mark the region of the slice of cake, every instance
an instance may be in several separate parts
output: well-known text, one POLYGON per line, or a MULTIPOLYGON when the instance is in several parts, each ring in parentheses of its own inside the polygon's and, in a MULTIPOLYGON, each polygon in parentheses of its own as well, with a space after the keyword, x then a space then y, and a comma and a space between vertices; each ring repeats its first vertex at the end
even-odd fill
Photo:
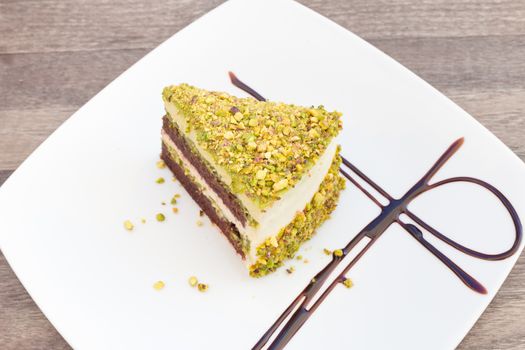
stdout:
POLYGON ((272 102, 261 102, 251 98, 238 98, 222 92, 211 92, 184 84, 164 88, 163 95, 166 113, 163 119, 162 140, 162 158, 177 178, 214 224, 218 226, 247 264, 251 275, 258 277, 275 270, 284 260, 293 256, 301 244, 312 236, 316 228, 327 219, 336 206, 340 192, 344 187, 344 181, 339 175, 339 148, 334 139, 341 129, 340 112, 328 112, 322 107, 304 107, 272 102))

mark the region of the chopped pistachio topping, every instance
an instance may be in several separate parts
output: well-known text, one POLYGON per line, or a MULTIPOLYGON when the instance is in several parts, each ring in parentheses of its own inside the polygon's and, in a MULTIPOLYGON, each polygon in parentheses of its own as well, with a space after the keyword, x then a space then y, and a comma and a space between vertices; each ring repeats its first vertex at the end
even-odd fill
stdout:
POLYGON ((323 251, 325 255, 331 255, 332 253, 332 251, 328 249, 324 248, 323 251))
POLYGON ((337 257, 342 257, 343 255, 343 251, 340 249, 336 249, 335 251, 334 249, 333 255, 337 257))
POLYGON ((282 179, 277 182, 276 181, 273 185, 273 190, 276 192, 280 191, 287 188, 288 186, 288 179, 284 178, 286 179, 282 179))
POLYGON ((208 284, 200 283, 199 284, 198 282, 197 287, 200 292, 205 292, 207 291, 209 287, 208 284))
POLYGON ((156 181, 157 184, 162 184, 166 181, 165 180, 163 177, 159 177, 156 181))
POLYGON ((259 180, 264 180, 268 172, 268 170, 266 169, 260 169, 262 170, 258 170, 256 174, 256 179, 259 180))
POLYGON ((295 271, 295 267, 291 266, 290 268, 286 269, 286 272, 289 274, 291 274, 295 271))
POLYGON ((330 214, 336 207, 340 192, 345 186, 345 180, 339 176, 339 167, 341 159, 337 153, 327 174, 320 185, 317 193, 321 193, 325 200, 321 203, 315 200, 315 195, 302 211, 297 213, 293 221, 280 231, 276 238, 277 242, 277 246, 269 239, 258 246, 256 252, 258 259, 256 263, 250 266, 250 275, 254 277, 261 277, 275 270, 282 265, 284 260, 292 258, 299 248, 302 243, 312 237, 316 230, 323 222, 329 218, 330 214))
POLYGON ((165 283, 162 281, 158 281, 153 284, 153 288, 156 290, 160 290, 164 288, 165 287, 165 283))
POLYGON ((164 202, 161 202, 161 205, 166 205, 166 202, 162 201, 164 202))
POLYGON ((160 222, 164 221, 165 219, 165 215, 161 213, 157 213, 159 214, 156 214, 156 220, 160 222))
POLYGON ((129 231, 133 230, 134 226, 132 222, 129 220, 125 220, 124 223, 124 228, 129 231))
POLYGON ((142 218, 141 221, 144 225, 146 223, 146 219, 144 218, 142 218))
POLYGON ((350 288, 354 285, 353 284, 352 280, 348 278, 344 278, 343 282, 342 283, 346 288, 350 288))
POLYGON ((158 162, 157 160, 156 166, 157 164, 157 168, 162 169, 166 167, 166 165, 164 161, 163 160, 159 160, 158 162))
POLYGON ((303 259, 302 255, 297 255, 299 256, 296 256, 297 261, 298 260, 302 260, 303 259))
POLYGON ((195 287, 197 285, 198 281, 198 280, 195 276, 191 276, 188 281, 188 282, 191 287, 195 287))
POLYGON ((177 181, 176 177, 172 177, 172 181, 175 182, 177 181))
POLYGON ((196 223, 198 227, 201 227, 205 224, 200 220, 198 220, 196 223))
POLYGON ((212 92, 196 88, 186 84, 176 86, 166 87, 163 92, 163 98, 166 103, 171 103, 184 118, 187 132, 194 132, 198 145, 209 153, 217 165, 225 169, 232 177, 232 189, 234 193, 244 193, 262 208, 266 208, 281 197, 281 192, 294 187, 325 151, 331 141, 341 130, 341 112, 327 112, 323 106, 315 107, 303 107, 276 102, 258 101, 252 98, 238 98, 222 92, 212 92))

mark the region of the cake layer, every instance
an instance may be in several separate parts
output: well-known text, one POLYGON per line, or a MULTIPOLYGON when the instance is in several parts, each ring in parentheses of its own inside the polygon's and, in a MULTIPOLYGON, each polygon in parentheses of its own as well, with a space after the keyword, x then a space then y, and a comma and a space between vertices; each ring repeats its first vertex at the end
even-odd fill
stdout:
POLYGON ((171 152, 175 154, 183 162, 184 167, 207 196, 214 201, 216 205, 227 219, 234 224, 241 235, 251 242, 250 248, 247 253, 248 263, 254 263, 257 259, 257 255, 256 248, 269 238, 274 237, 295 218, 298 212, 302 211, 305 207, 312 199, 318 190, 321 183, 325 177, 333 161, 337 148, 335 144, 324 154, 318 162, 296 186, 285 194, 283 198, 265 211, 259 218, 259 222, 257 226, 245 225, 236 218, 232 210, 224 200, 208 183, 208 178, 215 176, 208 172, 201 174, 201 170, 198 169, 184 150, 179 147, 167 132, 163 130, 162 135, 163 143, 168 146, 171 152))
POLYGON ((214 206, 210 199, 205 196, 201 188, 186 173, 188 172, 184 168, 181 161, 171 154, 167 146, 163 142, 161 157, 171 171, 193 199, 200 207, 214 224, 216 224, 232 245, 238 254, 245 258, 245 254, 246 246, 243 250, 243 241, 234 224, 227 220, 214 206))

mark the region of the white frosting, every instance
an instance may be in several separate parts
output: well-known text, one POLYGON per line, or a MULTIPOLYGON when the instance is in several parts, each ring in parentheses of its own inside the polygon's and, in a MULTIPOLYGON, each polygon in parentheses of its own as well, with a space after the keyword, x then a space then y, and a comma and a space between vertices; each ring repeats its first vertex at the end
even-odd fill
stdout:
MULTIPOLYGON (((311 200, 328 172, 337 148, 336 140, 332 140, 323 154, 317 161, 312 168, 305 173, 300 181, 292 188, 287 191, 280 200, 275 201, 273 205, 263 211, 244 194, 237 194, 237 196, 253 218, 258 222, 258 226, 242 225, 220 198, 208 185, 198 172, 182 154, 167 134, 163 131, 162 135, 163 141, 175 151, 195 179, 203 188, 203 194, 214 201, 222 211, 225 218, 235 224, 241 234, 247 236, 251 244, 250 251, 247 261, 251 266, 256 260, 256 248, 269 237, 276 236, 280 230, 292 221, 298 211, 302 211, 311 200)), ((215 169, 224 183, 231 184, 231 178, 224 169, 215 164, 210 154, 199 146, 195 139, 195 133, 191 132, 185 136, 190 139, 200 153, 215 169)), ((175 116, 175 120, 180 130, 185 130, 185 121, 171 104, 166 104, 167 109, 171 116, 175 116)))

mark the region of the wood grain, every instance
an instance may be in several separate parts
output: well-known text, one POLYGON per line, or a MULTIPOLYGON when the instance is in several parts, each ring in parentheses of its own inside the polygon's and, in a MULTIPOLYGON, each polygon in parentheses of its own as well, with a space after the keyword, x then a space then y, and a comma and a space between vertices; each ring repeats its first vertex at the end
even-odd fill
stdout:
MULTIPOLYGON (((148 2, 137 0, 93 0, 0 0, 0 185, 23 160, 68 117, 102 88, 158 44, 222 2, 218 0, 157 0, 148 2)), ((475 117, 513 150, 521 159, 525 160, 525 3, 520 0, 353 0, 300 0, 303 4, 317 11, 366 39, 439 89, 475 117)), ((38 309, 0 254, 0 349, 66 349, 70 348, 38 309)), ((495 299, 461 344, 458 349, 525 349, 525 255, 522 255, 495 299)))
POLYGON ((20 283, 10 268, 4 256, 0 252, 0 275, 1 279, 0 286, 0 347, 3 349, 70 349, 69 345, 64 341, 60 335, 44 316, 20 283))

